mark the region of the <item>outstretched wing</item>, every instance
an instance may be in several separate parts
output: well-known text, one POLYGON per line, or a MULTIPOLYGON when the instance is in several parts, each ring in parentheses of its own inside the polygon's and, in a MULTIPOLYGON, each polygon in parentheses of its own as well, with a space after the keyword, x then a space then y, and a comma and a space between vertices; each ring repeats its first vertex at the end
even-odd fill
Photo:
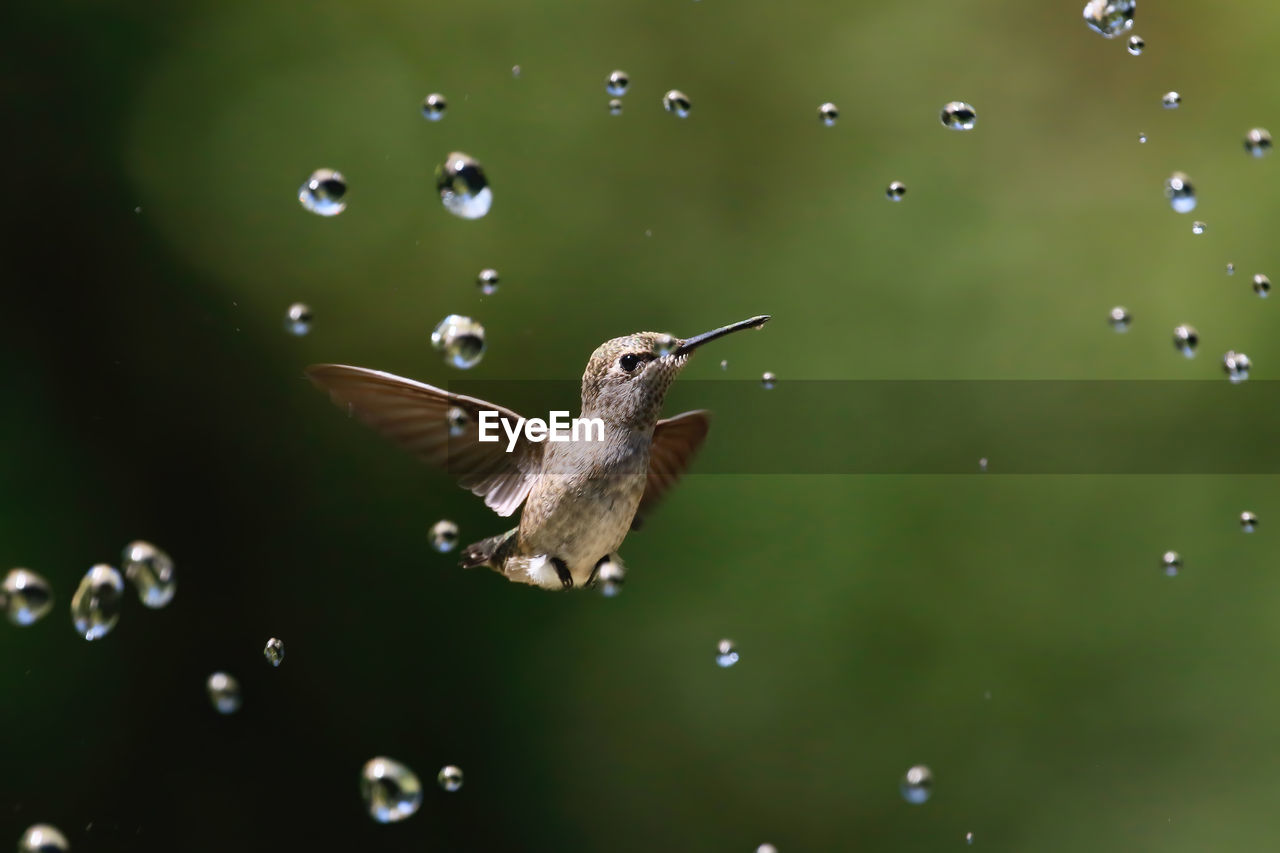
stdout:
POLYGON ((709 412, 705 410, 696 410, 683 413, 671 418, 658 421, 655 426, 650 452, 650 459, 645 488, 632 525, 633 530, 639 528, 647 516, 685 472, 694 456, 704 442, 709 428, 709 412))
POLYGON ((479 442, 478 424, 481 410, 497 412, 499 419, 517 421, 519 416, 507 409, 475 398, 451 393, 429 385, 380 371, 342 365, 322 364, 308 367, 305 374, 316 386, 328 392, 335 403, 417 457, 456 476, 460 485, 481 497, 499 516, 511 516, 525 499, 540 468, 544 445, 527 441, 523 436, 509 454, 506 441, 479 442), (450 421, 450 410, 457 408, 466 413, 465 423, 450 421))

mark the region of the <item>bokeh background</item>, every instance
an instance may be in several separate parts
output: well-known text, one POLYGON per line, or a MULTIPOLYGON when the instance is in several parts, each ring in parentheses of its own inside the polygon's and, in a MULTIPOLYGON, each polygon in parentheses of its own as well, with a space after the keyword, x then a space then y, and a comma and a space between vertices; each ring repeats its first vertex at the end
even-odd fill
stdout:
MULTIPOLYGON (((1085 28, 1079 2, 618 2, 18 2, 0 12, 6 133, 0 352, 0 567, 27 565, 54 583, 57 609, 30 629, 0 625, 0 845, 37 820, 59 824, 77 850, 746 851, 767 840, 783 851, 956 849, 1066 851, 1255 849, 1273 844, 1280 779, 1277 481, 1263 476, 1000 476, 1001 448, 956 444, 972 475, 806 476, 693 473, 624 550, 631 572, 623 595, 549 594, 460 570, 426 543, 429 525, 449 516, 469 542, 505 528, 478 501, 337 412, 300 377, 311 361, 354 362, 441 384, 459 376, 427 344, 445 313, 473 314, 488 329, 489 351, 473 379, 574 379, 600 340, 644 328, 686 335, 760 312, 776 317, 764 332, 727 339, 689 366, 686 378, 799 379, 1180 379, 1222 382, 1221 353, 1237 348, 1254 359, 1253 383, 1277 377, 1276 307, 1251 294, 1252 273, 1279 271, 1277 160, 1246 157, 1241 138, 1254 125, 1280 132, 1279 7, 1267 1, 1138 3, 1141 58, 1085 28), (154 613, 129 600, 115 633, 91 645, 72 633, 66 608, 80 574, 140 537, 169 550, 181 573, 176 601, 154 613), (375 825, 358 799, 358 769, 374 754, 403 760, 428 784, 421 813, 398 826, 375 825), (433 167, 455 149, 482 160, 496 199, 481 221, 453 219, 434 198, 433 167), (299 208, 296 188, 317 167, 339 168, 351 184, 347 212, 326 220, 299 208), (244 710, 222 718, 208 706, 203 680, 217 668, 241 678, 244 710), (1161 189, 1172 170, 1189 172, 1201 198, 1194 215, 1173 214, 1161 189), (902 801, 898 779, 920 761, 935 771, 935 796, 924 806, 902 801), (954 98, 977 107, 973 133, 943 130, 937 111, 954 98), (608 115, 604 79, 616 67, 632 76, 623 116, 608 115), (285 335, 283 311, 299 299, 316 312, 310 336, 285 335), (1187 361, 1169 343, 1178 322, 1200 329, 1201 354, 1187 361), (446 762, 464 767, 464 789, 446 795, 431 780, 446 762), (686 121, 662 112, 661 94, 676 86, 693 100, 686 121), (431 91, 450 99, 444 121, 424 122, 418 104, 431 91), (721 636, 738 642, 742 662, 723 671, 713 661, 721 636), (274 671, 260 657, 269 635, 286 640, 286 662, 274 671), (500 270, 501 292, 482 298, 473 282, 481 267, 500 270), (1168 547, 1184 554, 1183 574, 1166 579, 1157 562, 1168 547), (1135 316, 1125 336, 1105 322, 1117 303, 1135 316), (821 127, 816 107, 830 99, 842 110, 837 127, 821 127), (909 186, 900 205, 883 198, 891 179, 909 186), (1258 533, 1240 533, 1242 509, 1261 516, 1258 533), (1167 89, 1182 92, 1181 109, 1160 109, 1167 89)), ((858 432, 793 411, 775 440, 843 448, 858 432)), ((1152 440, 1169 443, 1214 414, 1189 403, 1180 416, 1151 419, 1152 440)), ((731 417, 712 428, 722 454, 750 436, 751 417, 731 417)), ((1274 418, 1242 425, 1238 453, 1276 438, 1274 418)))

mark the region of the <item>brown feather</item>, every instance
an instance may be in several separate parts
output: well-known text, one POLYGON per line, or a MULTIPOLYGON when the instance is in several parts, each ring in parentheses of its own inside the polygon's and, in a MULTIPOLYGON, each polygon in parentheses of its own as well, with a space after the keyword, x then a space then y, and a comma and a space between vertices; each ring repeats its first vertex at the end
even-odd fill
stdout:
POLYGON ((709 412, 705 410, 695 410, 658 421, 655 426, 650 451, 650 457, 644 492, 631 526, 633 530, 638 528, 670 489, 677 483, 706 439, 709 428, 709 412))

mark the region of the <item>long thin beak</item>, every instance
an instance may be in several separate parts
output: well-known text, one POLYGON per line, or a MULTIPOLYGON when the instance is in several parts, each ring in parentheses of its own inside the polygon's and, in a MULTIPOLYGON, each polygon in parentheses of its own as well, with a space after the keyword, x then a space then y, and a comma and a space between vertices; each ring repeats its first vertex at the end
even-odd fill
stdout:
POLYGON ((673 351, 672 355, 686 355, 701 345, 740 330, 758 328, 771 319, 771 315, 760 315, 755 317, 724 326, 708 332, 684 340, 682 344, 673 351))

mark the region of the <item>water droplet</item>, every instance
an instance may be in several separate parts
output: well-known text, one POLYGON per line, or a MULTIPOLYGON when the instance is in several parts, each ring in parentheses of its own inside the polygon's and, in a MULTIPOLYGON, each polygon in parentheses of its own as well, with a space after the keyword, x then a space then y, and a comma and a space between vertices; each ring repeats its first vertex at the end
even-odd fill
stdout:
POLYGON ((1182 559, 1176 551, 1169 550, 1162 555, 1161 562, 1162 568, 1166 576, 1172 577, 1178 574, 1182 566, 1182 559))
POLYGON ((621 115, 623 111, 623 102, 617 98, 613 98, 608 103, 608 108, 610 115, 615 116, 621 115))
POLYGON ((965 838, 966 844, 972 845, 974 841, 974 833, 972 831, 965 833, 965 838))
POLYGON ((479 363, 486 349, 484 328, 471 318, 451 313, 436 326, 431 335, 431 343, 435 349, 444 353, 446 362, 460 369, 468 369, 479 363))
POLYGON ((459 538, 459 528, 452 520, 442 519, 434 524, 430 530, 429 536, 432 547, 440 553, 446 553, 452 550, 457 545, 459 538))
POLYGON ((673 353, 680 344, 680 340, 674 336, 667 334, 659 334, 654 341, 654 351, 657 356, 664 357, 673 353))
POLYGON ((477 277, 477 286, 483 295, 491 295, 497 292, 500 282, 498 272, 494 269, 488 268, 482 270, 477 277))
POLYGON ((11 623, 24 626, 32 624, 45 616, 53 606, 53 594, 49 583, 40 575, 25 568, 13 568, 6 574, 0 594, 6 616, 11 623))
POLYGON ((1238 384, 1247 380, 1252 363, 1246 354, 1229 351, 1223 356, 1223 367, 1231 383, 1238 384))
POLYGON ((1240 521, 1242 529, 1245 533, 1250 533, 1254 532, 1258 523, 1257 517, 1253 512, 1245 511, 1240 514, 1240 521))
POLYGON ((287 309, 284 322, 285 330, 296 336, 305 336, 310 330, 313 317, 310 307, 301 302, 293 304, 287 309))
POLYGON ((1269 152, 1272 146, 1272 139, 1270 133, 1264 128, 1253 128, 1247 132, 1244 141, 1244 145, 1247 152, 1256 158, 1261 158, 1269 152))
POLYGON ((839 115, 838 109, 834 103, 827 102, 820 105, 818 111, 821 122, 828 127, 834 126, 837 122, 839 115))
POLYGON ((99 563, 86 572, 79 584, 71 602, 71 614, 76 632, 87 641, 94 641, 106 636, 116 625, 121 609, 124 586, 123 578, 114 567, 99 563))
POLYGON ((1112 38, 1130 29, 1133 25, 1136 0, 1089 0, 1084 7, 1083 16, 1089 27, 1106 38, 1112 38))
POLYGON ((447 419, 450 437, 459 437, 465 434, 471 420, 466 410, 459 407, 451 407, 447 413, 447 419))
POLYGON ((438 121, 444 117, 447 110, 447 100, 443 95, 436 93, 431 93, 424 100, 421 109, 422 114, 424 118, 430 121, 438 121))
POLYGON ((890 200, 896 202, 901 201, 907 190, 906 186, 902 183, 898 181, 893 181, 888 186, 886 190, 886 197, 890 200))
POLYGON ((981 457, 978 462, 980 471, 985 473, 988 469, 988 465, 989 463, 987 457, 981 457))
POLYGON ((1132 318, 1127 309, 1121 306, 1115 306, 1109 313, 1109 322, 1114 330, 1121 333, 1127 331, 1132 322, 1132 318))
POLYGON ((1226 266, 1226 274, 1229 276, 1233 275, 1235 270, 1234 264, 1232 262, 1228 262, 1226 266))
POLYGON ((1140 144, 1144 144, 1148 141, 1148 137, 1144 132, 1140 132, 1138 139, 1140 144))
POLYGON ((437 777, 437 780, 441 788, 448 792, 456 792, 463 786, 463 773, 461 769, 454 765, 447 765, 440 770, 437 777))
POLYGON ((1197 205, 1197 200, 1194 188, 1188 176, 1182 172, 1175 172, 1166 180, 1164 193, 1169 200, 1172 208, 1176 212, 1182 214, 1191 212, 1197 205))
POLYGON ((1194 221, 1192 227, 1192 233, 1195 235, 1202 235, 1207 229, 1207 224, 1201 221, 1194 221))
POLYGON ((513 78, 520 78, 522 69, 520 65, 517 64, 512 67, 511 71, 513 78))
POLYGON ((318 215, 329 217, 339 214, 346 208, 345 196, 347 191, 347 185, 342 173, 329 169, 317 169, 299 189, 299 201, 305 209, 318 215))
POLYGON ((722 371, 727 371, 728 367, 728 361, 723 359, 720 363, 720 367, 722 371))
POLYGON ((268 640, 264 647, 263 654, 266 661, 273 667, 277 667, 282 663, 285 653, 285 648, 282 640, 273 637, 268 640))
POLYGON ((625 95, 629 87, 629 75, 625 72, 621 70, 614 70, 608 77, 606 84, 606 92, 613 97, 621 97, 625 95))
POLYGON ((776 375, 771 372, 765 372, 762 376, 761 381, 762 385, 766 390, 770 390, 774 388, 776 383, 776 375))
POLYGON ((217 712, 226 715, 233 714, 241 708, 242 697, 239 683, 234 677, 224 672, 215 672, 208 677, 206 686, 210 701, 217 712))
POLYGON ((1181 95, 1176 91, 1169 91, 1162 96, 1162 105, 1164 109, 1178 109, 1181 103, 1181 95))
POLYGON ((1196 348, 1198 344, 1198 334, 1193 326, 1183 324, 1176 327, 1173 334, 1173 342, 1176 349, 1188 358, 1194 357, 1196 348))
POLYGON ((461 152, 452 152, 436 170, 436 184, 444 208, 454 215, 466 219, 479 219, 489 212, 492 202, 492 193, 481 164, 473 158, 461 152))
POLYGON ((52 825, 44 824, 36 824, 26 830, 19 841, 17 848, 18 853, 66 853, 70 848, 68 841, 61 831, 52 825))
POLYGON ((149 608, 162 608, 172 600, 176 592, 176 579, 173 562, 169 555, 149 542, 139 540, 131 543, 124 549, 122 560, 126 578, 133 584, 142 603, 149 608))
POLYGON ((361 792, 371 817, 381 823, 391 823, 403 820, 413 815, 419 808, 422 797, 422 789, 418 777, 406 766, 390 758, 378 757, 370 760, 363 766, 361 776, 361 792))
POLYGON ((721 639, 717 645, 716 664, 722 668, 727 668, 736 664, 739 659, 739 654, 733 641, 729 639, 721 639))
POLYGON ((611 560, 606 560, 599 568, 597 575, 597 581, 600 586, 602 594, 606 597, 614 597, 619 593, 625 582, 625 570, 622 565, 611 560))
POLYGON ((663 104, 666 111, 670 112, 681 118, 686 118, 691 110, 691 103, 687 96, 682 92, 673 88, 665 94, 663 98, 663 104))
POLYGON ((1128 41, 1127 50, 1131 55, 1138 56, 1142 54, 1145 47, 1145 41, 1137 34, 1130 36, 1128 41))
POLYGON ((1255 293, 1261 298, 1267 298, 1271 285, 1268 277, 1263 274, 1257 274, 1253 278, 1252 287, 1255 293))
POLYGON ((952 130, 967 131, 973 129, 976 124, 976 112, 972 106, 967 103, 959 101, 954 101, 946 104, 942 109, 940 118, 942 125, 952 130))
POLYGON ((756 853, 778 853, 776 846, 770 843, 762 843, 757 848, 756 853))
POLYGON ((907 802, 914 804, 921 804, 927 801, 931 796, 933 779, 931 771, 926 765, 917 765, 908 769, 900 784, 900 790, 903 797, 907 802))

